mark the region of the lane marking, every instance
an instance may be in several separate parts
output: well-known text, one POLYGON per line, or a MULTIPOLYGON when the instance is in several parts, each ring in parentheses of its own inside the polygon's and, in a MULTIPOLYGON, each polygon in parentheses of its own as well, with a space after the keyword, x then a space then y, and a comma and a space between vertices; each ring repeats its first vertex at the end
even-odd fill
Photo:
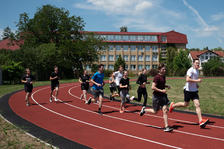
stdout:
POLYGON ((32 93, 31 97, 34 102, 42 108, 50 112, 60 116, 71 120, 74 121, 84 124, 97 128, 111 132, 117 134, 130 137, 136 139, 152 143, 157 144, 159 145, 168 147, 178 149, 182 149, 182 148, 166 144, 151 140, 143 138, 128 134, 114 130, 106 128, 93 124, 83 121, 73 118, 57 112, 46 107, 40 104, 34 99, 33 95, 40 91, 50 87, 46 87, 46 88, 39 89, 33 93, 32 93))
MULTIPOLYGON (((192 133, 183 131, 175 130, 173 131, 189 135, 201 137, 205 138, 210 139, 221 141, 224 141, 224 139, 220 138, 212 137, 204 135, 192 133)), ((115 119, 121 120, 122 121, 126 121, 128 122, 137 124, 147 126, 151 126, 157 128, 161 128, 161 127, 149 124, 138 122, 125 119, 117 117, 106 115, 102 115, 108 117, 115 119)), ((78 107, 74 105, 66 103, 63 104, 65 104, 78 109, 92 113, 96 114, 98 113, 85 109, 84 109, 80 107, 78 107)), ((71 89, 76 88, 74 87, 78 87, 77 86, 70 88, 68 91, 69 94, 74 97, 78 99, 79 99, 79 97, 71 93, 71 89)), ((103 106, 114 109, 119 110, 119 108, 111 107, 112 106, 101 105, 103 106)), ((99 104, 93 103, 97 105, 99 104)), ((136 113, 138 112, 133 112, 136 113)))

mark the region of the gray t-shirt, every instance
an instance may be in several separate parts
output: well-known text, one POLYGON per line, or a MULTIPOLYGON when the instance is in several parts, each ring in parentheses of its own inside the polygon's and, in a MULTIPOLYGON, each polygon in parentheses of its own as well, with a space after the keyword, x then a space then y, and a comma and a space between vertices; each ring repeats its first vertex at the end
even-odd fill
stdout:
POLYGON ((115 73, 114 71, 115 82, 118 87, 120 85, 120 81, 123 76, 123 73, 119 72, 121 71, 116 71, 115 73))

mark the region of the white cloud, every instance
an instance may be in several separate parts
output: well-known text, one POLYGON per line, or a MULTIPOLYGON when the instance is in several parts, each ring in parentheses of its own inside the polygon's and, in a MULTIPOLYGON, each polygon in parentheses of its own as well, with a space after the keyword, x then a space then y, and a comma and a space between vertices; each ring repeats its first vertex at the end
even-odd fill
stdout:
POLYGON ((220 12, 220 13, 212 15, 211 18, 213 21, 219 21, 224 19, 224 13, 222 12, 220 12))
POLYGON ((86 2, 80 3, 76 3, 75 2, 74 7, 83 9, 92 10, 97 10, 105 12, 106 14, 115 15, 132 15, 139 14, 145 10, 151 8, 156 5, 157 2, 154 0, 87 0, 86 2))

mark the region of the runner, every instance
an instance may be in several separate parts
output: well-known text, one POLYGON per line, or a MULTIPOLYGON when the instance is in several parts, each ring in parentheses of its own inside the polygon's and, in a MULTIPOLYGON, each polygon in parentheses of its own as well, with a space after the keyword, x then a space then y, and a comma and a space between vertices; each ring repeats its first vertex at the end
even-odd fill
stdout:
POLYGON ((170 128, 168 125, 167 106, 169 103, 169 101, 167 95, 167 91, 165 88, 171 89, 170 88, 170 86, 166 85, 166 79, 165 75, 166 71, 166 68, 164 64, 160 64, 158 68, 159 73, 155 76, 152 85, 152 90, 154 90, 152 100, 152 108, 147 109, 143 106, 140 113, 140 116, 143 116, 145 112, 147 112, 155 114, 160 110, 158 109, 162 109, 163 113, 163 115, 165 126, 164 130, 165 132, 169 132, 173 131, 173 128, 170 128))
POLYGON ((30 104, 29 99, 31 95, 33 88, 33 83, 34 77, 32 76, 29 68, 26 68, 26 73, 23 77, 21 81, 23 84, 24 82, 24 87, 26 94, 25 98, 26 106, 29 106, 30 104))
POLYGON ((120 65, 118 71, 114 72, 113 76, 114 75, 115 82, 117 86, 118 93, 120 96, 120 81, 123 76, 123 70, 124 70, 122 65, 120 65))
POLYGON ((102 115, 101 109, 102 107, 102 102, 104 94, 103 86, 105 85, 105 82, 103 81, 104 77, 104 65, 102 64, 101 63, 98 67, 98 72, 95 73, 92 78, 91 81, 93 83, 92 90, 94 97, 95 98, 92 98, 90 97, 87 102, 87 104, 90 104, 91 102, 95 102, 97 97, 99 100, 99 104, 98 113, 102 115))
POLYGON ((138 85, 139 83, 138 91, 137 89, 138 97, 139 98, 135 98, 133 99, 139 102, 141 101, 142 96, 143 94, 144 99, 143 106, 145 107, 147 103, 147 98, 148 96, 146 88, 146 84, 150 84, 150 82, 147 82, 147 77, 146 73, 147 71, 144 67, 141 72, 140 71, 139 76, 136 82, 138 85))
POLYGON ((87 104, 87 92, 89 89, 89 84, 90 76, 88 75, 86 70, 84 70, 83 73, 83 75, 80 75, 79 80, 79 81, 81 84, 81 89, 83 92, 80 97, 81 101, 84 95, 85 104, 86 102, 87 104))
POLYGON ((199 86, 198 83, 200 83, 202 80, 198 78, 199 74, 199 73, 198 69, 200 68, 200 64, 199 59, 194 59, 192 67, 188 69, 186 77, 186 83, 184 87, 184 102, 179 102, 177 103, 171 102, 169 109, 170 112, 172 112, 174 108, 179 107, 187 107, 189 104, 190 100, 192 100, 196 109, 196 111, 198 118, 199 122, 199 126, 204 129, 209 120, 207 119, 202 119, 202 117, 200 105, 198 91, 199 86))
POLYGON ((120 96, 119 95, 117 92, 116 84, 114 78, 113 73, 111 73, 109 80, 109 85, 110 83, 109 88, 111 93, 110 98, 110 100, 114 100, 114 97, 120 96))
POLYGON ((53 92, 55 89, 55 96, 54 100, 57 101, 58 101, 57 96, 58 96, 59 86, 59 79, 58 68, 56 65, 54 68, 54 72, 52 72, 50 76, 51 86, 50 101, 51 103, 52 101, 53 92))
POLYGON ((131 100, 133 100, 134 96, 130 97, 132 98, 130 100, 129 89, 131 89, 131 87, 129 82, 128 73, 126 69, 124 72, 123 78, 121 78, 120 83, 120 87, 119 85, 120 89, 121 104, 120 107, 120 113, 124 113, 125 111, 125 101, 126 99, 130 101, 131 100))

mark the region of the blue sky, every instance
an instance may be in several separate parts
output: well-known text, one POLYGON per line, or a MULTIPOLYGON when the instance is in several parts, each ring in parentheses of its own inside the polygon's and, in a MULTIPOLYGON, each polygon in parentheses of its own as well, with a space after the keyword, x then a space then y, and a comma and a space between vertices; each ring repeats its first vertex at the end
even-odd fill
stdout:
POLYGON ((1 2, 0 9, 0 34, 2 34, 3 29, 9 26, 12 30, 16 30, 16 23, 19 19, 19 14, 26 12, 29 14, 30 18, 32 18, 37 9, 46 4, 50 4, 60 8, 66 8, 71 13, 69 14, 82 17, 86 23, 85 30, 90 31, 119 31, 121 26, 127 26, 129 32, 166 32, 172 30, 186 34, 188 38, 188 48, 199 48, 201 49, 207 46, 210 48, 224 47, 224 0, 5 0, 1 2))

